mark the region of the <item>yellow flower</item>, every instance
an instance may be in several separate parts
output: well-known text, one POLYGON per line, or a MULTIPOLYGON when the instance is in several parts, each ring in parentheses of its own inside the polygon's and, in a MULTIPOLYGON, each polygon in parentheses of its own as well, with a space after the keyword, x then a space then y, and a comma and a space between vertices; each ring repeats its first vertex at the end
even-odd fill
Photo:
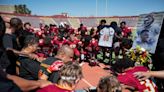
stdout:
POLYGON ((149 56, 151 56, 148 51, 147 51, 143 48, 142 48, 139 46, 137 46, 136 49, 131 49, 127 52, 129 53, 126 53, 128 57, 132 59, 132 60, 136 62, 140 62, 141 64, 148 63, 146 62, 150 63, 151 57, 149 56))

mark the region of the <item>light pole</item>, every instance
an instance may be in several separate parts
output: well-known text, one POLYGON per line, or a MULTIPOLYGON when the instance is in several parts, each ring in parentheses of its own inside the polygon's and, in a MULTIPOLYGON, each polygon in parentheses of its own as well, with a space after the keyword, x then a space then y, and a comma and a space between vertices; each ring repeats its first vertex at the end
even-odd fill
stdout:
POLYGON ((97 16, 97 11, 98 7, 97 9, 98 1, 96 0, 96 18, 97 16))
POLYGON ((106 2, 105 7, 105 14, 107 17, 108 13, 108 0, 106 0, 105 4, 106 2))

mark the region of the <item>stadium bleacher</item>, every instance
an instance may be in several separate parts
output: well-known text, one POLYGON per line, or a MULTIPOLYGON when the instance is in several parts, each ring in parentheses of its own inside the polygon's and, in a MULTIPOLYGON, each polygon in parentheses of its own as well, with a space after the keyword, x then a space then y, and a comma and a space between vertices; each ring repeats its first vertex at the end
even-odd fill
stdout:
POLYGON ((105 19, 108 25, 113 21, 117 22, 119 25, 119 17, 98 17, 97 20, 97 25, 99 25, 100 20, 105 19))
POLYGON ((48 25, 51 24, 56 24, 57 26, 57 24, 52 18, 46 17, 40 17, 40 18, 44 24, 48 25))
POLYGON ((15 15, 11 15, 3 14, 0 13, 0 16, 4 17, 8 17, 10 18, 17 17, 15 15))
POLYGON ((80 22, 78 18, 68 18, 69 23, 70 23, 73 28, 78 28, 80 24, 80 22))
POLYGON ((16 8, 12 5, 0 5, 0 11, 6 13, 14 13, 15 9, 16 8))
POLYGON ((97 18, 89 18, 85 17, 83 18, 79 18, 80 22, 81 23, 88 27, 93 27, 97 26, 96 19, 97 18))
POLYGON ((125 21, 127 24, 127 26, 132 27, 133 27, 137 26, 138 18, 139 17, 120 17, 119 19, 119 23, 123 21, 125 21))
POLYGON ((41 21, 39 18, 40 17, 36 17, 30 16, 31 17, 21 16, 16 16, 19 18, 24 22, 30 22, 33 27, 39 28, 39 25, 41 21))
POLYGON ((33 25, 32 26, 37 28, 39 27, 39 23, 43 23, 48 25, 50 24, 54 24, 58 25, 62 22, 66 22, 69 25, 74 28, 78 28, 80 24, 81 23, 82 23, 87 27, 89 28, 98 26, 101 19, 105 19, 107 22, 107 24, 109 24, 113 21, 116 21, 118 24, 118 26, 121 21, 126 21, 127 25, 133 29, 134 27, 134 30, 137 25, 138 19, 139 16, 126 16, 118 17, 120 16, 110 17, 61 17, 47 16, 49 17, 45 16, 41 16, 27 15, 20 14, 6 13, 0 12, 1 17, 2 16, 6 16, 10 18, 14 17, 18 17, 19 18, 24 22, 29 22, 33 25))
POLYGON ((62 22, 66 22, 69 26, 70 24, 67 18, 53 18, 53 19, 57 24, 58 25, 62 22))

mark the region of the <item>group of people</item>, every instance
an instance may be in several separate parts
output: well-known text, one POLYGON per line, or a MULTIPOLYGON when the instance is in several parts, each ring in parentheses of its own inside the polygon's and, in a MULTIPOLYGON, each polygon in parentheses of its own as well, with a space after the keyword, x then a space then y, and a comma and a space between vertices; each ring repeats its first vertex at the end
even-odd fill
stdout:
POLYGON ((0 21, 0 84, 0 88, 2 92, 18 92, 22 91, 51 92, 73 92, 77 84, 83 76, 82 69, 79 64, 82 62, 88 62, 92 66, 98 65, 101 61, 111 67, 112 76, 102 77, 99 82, 97 86, 97 92, 121 92, 127 89, 130 91, 141 91, 139 92, 148 91, 157 92, 157 87, 152 80, 147 78, 151 76, 162 78, 164 72, 151 72, 147 73, 148 69, 143 66, 135 66, 135 62, 126 56, 125 52, 132 47, 131 30, 130 28, 126 26, 126 22, 121 22, 119 27, 116 22, 112 21, 110 25, 106 25, 106 20, 101 20, 99 25, 97 29, 93 28, 89 31, 82 23, 77 30, 72 28, 66 23, 62 22, 59 26, 51 24, 50 26, 40 24, 40 30, 36 30, 32 29, 30 23, 24 23, 18 18, 11 18, 11 19, 4 17, 3 19, 1 16, 0 21), (109 30, 110 34, 103 37, 103 40, 112 40, 111 47, 99 46, 99 42, 102 36, 106 33, 101 30, 109 30), (122 54, 122 58, 118 57, 122 54), (108 58, 108 62, 104 61, 108 58))

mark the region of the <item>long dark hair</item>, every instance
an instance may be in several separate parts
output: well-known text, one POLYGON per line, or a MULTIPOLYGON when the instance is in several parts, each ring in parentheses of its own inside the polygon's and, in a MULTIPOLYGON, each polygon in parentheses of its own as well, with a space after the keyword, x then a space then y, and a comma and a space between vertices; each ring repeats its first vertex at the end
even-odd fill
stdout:
POLYGON ((116 76, 117 74, 118 73, 123 73, 124 70, 131 67, 134 67, 134 63, 136 63, 129 58, 125 56, 126 57, 124 57, 121 59, 117 59, 116 58, 115 63, 112 64, 112 71, 113 71, 116 76))

